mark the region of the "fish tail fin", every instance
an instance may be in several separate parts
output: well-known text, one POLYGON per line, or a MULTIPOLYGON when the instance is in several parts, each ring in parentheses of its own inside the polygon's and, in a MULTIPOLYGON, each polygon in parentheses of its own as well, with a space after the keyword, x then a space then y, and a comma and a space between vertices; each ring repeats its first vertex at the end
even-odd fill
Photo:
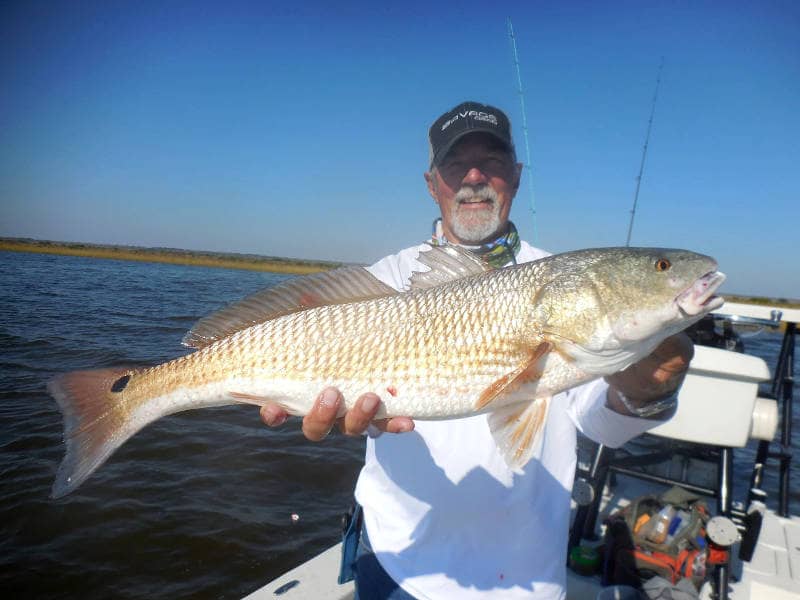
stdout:
POLYGON ((51 494, 52 498, 59 498, 73 491, 95 471, 114 451, 142 427, 132 423, 123 401, 123 393, 135 370, 127 367, 71 372, 56 377, 48 383, 48 390, 58 403, 63 416, 66 454, 58 470, 51 494))

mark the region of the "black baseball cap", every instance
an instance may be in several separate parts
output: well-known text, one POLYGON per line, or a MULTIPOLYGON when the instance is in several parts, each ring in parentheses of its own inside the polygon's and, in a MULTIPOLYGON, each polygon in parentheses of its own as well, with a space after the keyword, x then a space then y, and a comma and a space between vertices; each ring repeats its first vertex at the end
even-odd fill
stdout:
POLYGON ((482 132, 489 133, 498 139, 514 154, 514 147, 511 135, 511 127, 508 117, 498 108, 488 105, 472 101, 467 101, 444 113, 433 123, 429 130, 430 154, 430 162, 431 166, 438 164, 458 140, 471 133, 482 132))

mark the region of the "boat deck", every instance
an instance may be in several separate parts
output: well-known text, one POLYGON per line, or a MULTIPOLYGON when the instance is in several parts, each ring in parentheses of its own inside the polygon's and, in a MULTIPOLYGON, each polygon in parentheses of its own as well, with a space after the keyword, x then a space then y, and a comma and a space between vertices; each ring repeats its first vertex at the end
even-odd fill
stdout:
MULTIPOLYGON (((735 559, 732 566, 731 595, 732 599, 743 598, 754 600, 800 600, 800 517, 782 518, 769 511, 765 515, 758 546, 752 560, 748 564, 735 559)), ((246 596, 245 600, 306 600, 312 598, 323 598, 335 600, 351 600, 355 594, 352 582, 340 586, 336 581, 338 574, 341 549, 341 544, 337 544, 246 596)), ((599 577, 588 577, 579 575, 567 569, 567 600, 593 600, 602 589, 599 577)), ((627 498, 620 493, 605 498, 602 514, 607 514, 627 504, 627 498)), ((711 590, 708 584, 701 591, 701 599, 710 600, 711 590)), ((738 546, 733 546, 732 556, 737 556, 738 546)))
POLYGON ((313 558, 284 574, 248 595, 244 600, 307 600, 311 599, 348 600, 352 599, 354 595, 354 586, 352 582, 340 586, 337 581, 340 566, 341 544, 336 544, 313 558))
POLYGON ((769 513, 763 524, 758 545, 750 563, 741 563, 741 579, 736 585, 739 597, 770 600, 797 600, 800 596, 800 518, 794 517, 787 519, 769 513))

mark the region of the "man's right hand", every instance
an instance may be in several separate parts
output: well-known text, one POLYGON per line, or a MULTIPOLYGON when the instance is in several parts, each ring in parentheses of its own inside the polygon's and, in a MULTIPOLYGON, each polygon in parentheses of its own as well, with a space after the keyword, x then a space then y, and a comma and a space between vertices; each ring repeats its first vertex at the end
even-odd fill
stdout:
MULTIPOLYGON (((408 432, 414 429, 414 421, 407 417, 373 420, 380 405, 380 399, 375 393, 367 393, 358 398, 354 406, 341 417, 336 418, 345 401, 338 389, 330 387, 323 390, 316 400, 311 410, 303 419, 302 433, 311 441, 319 441, 325 438, 335 424, 345 435, 362 435, 371 424, 383 432, 398 433, 408 432)), ((273 427, 281 425, 289 414, 276 404, 265 404, 260 411, 261 419, 267 425, 273 427)))

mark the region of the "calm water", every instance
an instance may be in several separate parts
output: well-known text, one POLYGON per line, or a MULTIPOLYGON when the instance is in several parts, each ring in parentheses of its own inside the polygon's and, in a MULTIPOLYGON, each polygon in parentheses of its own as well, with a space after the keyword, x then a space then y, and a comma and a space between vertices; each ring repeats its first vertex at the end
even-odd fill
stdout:
POLYGON ((54 373, 90 367, 159 362, 187 352, 180 345, 181 336, 198 318, 235 299, 282 280, 285 276, 252 272, 30 254, 0 253, 0 586, 0 597, 13 590, 27 597, 116 598, 239 598, 337 540, 340 514, 348 507, 363 452, 363 440, 336 435, 318 446, 304 440, 295 419, 276 431, 262 426, 255 407, 231 407, 190 412, 161 419, 130 440, 75 493, 54 502, 48 495, 62 453, 60 412, 45 391, 45 383, 54 373))
MULTIPOLYGON (((163 418, 131 439, 75 493, 54 502, 48 495, 62 454, 60 412, 45 390, 46 381, 56 373, 77 369, 126 364, 152 364, 183 354, 180 338, 198 318, 253 291, 280 282, 285 276, 242 271, 0 252, 0 594, 30 597, 71 598, 238 598, 335 542, 339 534, 339 518, 350 502, 363 451, 363 440, 336 435, 319 445, 305 441, 295 419, 275 431, 262 426, 255 407, 209 409, 163 418)), ((767 334, 747 341, 748 350, 772 362, 779 349, 780 335, 767 334)), ((746 450, 737 464, 737 498, 746 487, 749 470, 746 450)))

